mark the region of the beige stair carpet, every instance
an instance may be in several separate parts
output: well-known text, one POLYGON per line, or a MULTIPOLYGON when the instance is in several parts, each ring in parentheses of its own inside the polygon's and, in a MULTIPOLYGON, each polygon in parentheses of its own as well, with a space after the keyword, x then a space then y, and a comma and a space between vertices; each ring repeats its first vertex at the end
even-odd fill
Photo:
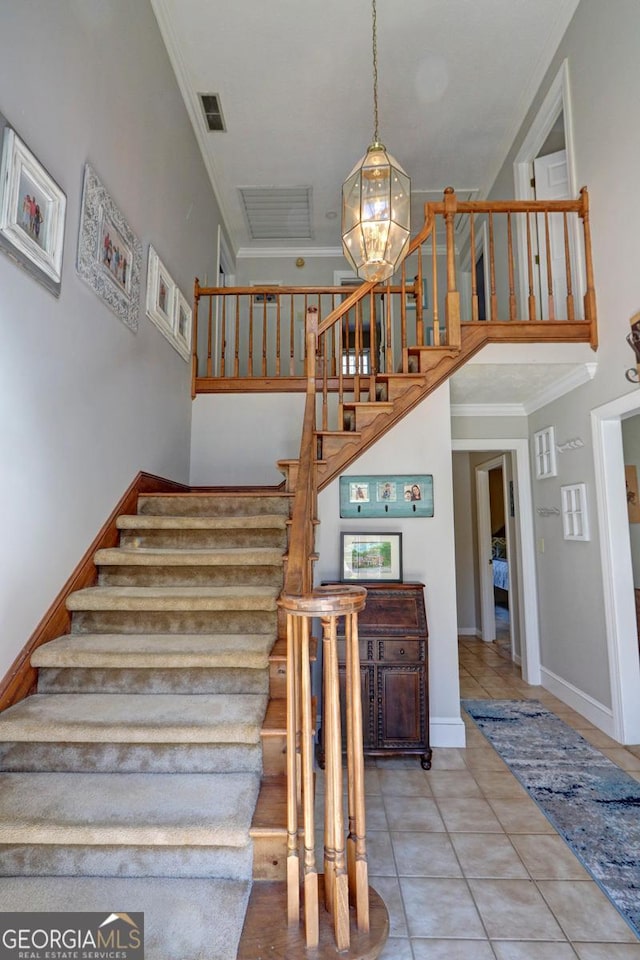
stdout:
POLYGON ((234 960, 250 887, 252 858, 249 830, 259 787, 261 728, 267 701, 269 653, 276 638, 276 601, 281 589, 289 498, 253 495, 140 496, 137 516, 120 517, 121 546, 97 552, 98 585, 70 595, 71 632, 34 652, 33 663, 40 671, 38 694, 0 714, 0 788, 0 900, 5 910, 82 910, 145 911, 147 960, 234 960))

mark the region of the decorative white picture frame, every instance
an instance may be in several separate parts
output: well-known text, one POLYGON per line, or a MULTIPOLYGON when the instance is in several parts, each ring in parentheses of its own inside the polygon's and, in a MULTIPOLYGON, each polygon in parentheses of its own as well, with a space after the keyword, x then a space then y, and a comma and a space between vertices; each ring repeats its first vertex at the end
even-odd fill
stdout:
POLYGON ((146 311, 148 317, 183 358, 186 362, 190 359, 191 349, 192 311, 186 299, 177 286, 171 275, 154 248, 150 244, 148 255, 147 278, 146 311))
POLYGON ((534 458, 536 479, 544 479, 556 476, 557 472, 556 447, 555 440, 555 431, 552 425, 534 433, 534 458))
POLYGON ((192 327, 192 310, 182 292, 176 286, 176 294, 174 302, 174 321, 173 326, 176 349, 186 361, 190 361, 191 353, 192 327))
POLYGON ((65 225, 66 199, 65 194, 5 119, 0 114, 0 134, 2 141, 2 151, 0 167, 0 248, 56 296, 60 294, 65 225))
POLYGON ((146 305, 146 314, 161 331, 170 340, 173 336, 174 312, 174 302, 176 286, 169 272, 159 257, 153 246, 150 245, 148 255, 146 305))
POLYGON ((587 498, 585 482, 561 486, 561 498, 563 529, 564 540, 583 541, 590 540, 587 498))
POLYGON ((77 273, 122 321, 135 333, 138 326, 142 245, 100 180, 90 163, 85 164, 77 263, 77 273))

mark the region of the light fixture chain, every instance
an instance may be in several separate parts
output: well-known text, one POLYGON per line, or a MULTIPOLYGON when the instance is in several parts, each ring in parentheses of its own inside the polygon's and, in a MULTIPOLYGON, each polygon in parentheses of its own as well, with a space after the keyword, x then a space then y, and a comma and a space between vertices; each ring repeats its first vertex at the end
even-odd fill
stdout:
POLYGON ((373 63, 373 89, 374 111, 374 142, 378 143, 378 129, 379 125, 378 114, 378 76, 377 53, 377 21, 376 0, 372 0, 372 41, 373 63))

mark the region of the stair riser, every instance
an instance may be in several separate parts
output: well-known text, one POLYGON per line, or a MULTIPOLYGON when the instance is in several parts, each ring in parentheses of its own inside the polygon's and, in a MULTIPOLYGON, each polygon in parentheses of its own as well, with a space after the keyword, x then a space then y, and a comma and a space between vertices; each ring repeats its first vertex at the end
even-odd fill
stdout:
POLYGON ((260 744, 156 744, 44 743, 8 742, 0 744, 0 770, 6 772, 123 773, 212 773, 240 772, 260 773, 263 764, 260 744))
POLYGON ((153 497, 139 496, 138 501, 138 514, 160 516, 206 516, 210 517, 221 516, 254 516, 270 514, 289 516, 290 498, 280 497, 224 495, 212 496, 185 497, 159 496, 153 497))
POLYGON ((149 633, 273 633, 274 639, 276 634, 276 611, 118 611, 75 611, 72 620, 72 633, 121 633, 126 634, 149 633))
POLYGON ((127 547, 193 549, 219 549, 224 548, 271 547, 284 549, 286 545, 286 530, 279 528, 239 529, 207 530, 122 530, 120 536, 120 545, 127 547))
POLYGON ((255 566, 251 565, 233 566, 220 565, 202 566, 147 566, 127 565, 101 566, 99 576, 99 584, 105 586, 261 586, 275 586, 281 589, 283 581, 283 566, 281 562, 278 566, 255 566))
POLYGON ((238 848, 220 847, 183 847, 169 848, 126 846, 67 846, 51 844, 17 845, 0 845, 0 876, 68 876, 218 878, 241 880, 251 877, 252 853, 250 846, 238 848))
POLYGON ((133 668, 39 668, 38 693, 125 693, 152 694, 156 693, 191 694, 265 694, 269 690, 267 670, 251 670, 239 668, 166 668, 137 669, 133 668))

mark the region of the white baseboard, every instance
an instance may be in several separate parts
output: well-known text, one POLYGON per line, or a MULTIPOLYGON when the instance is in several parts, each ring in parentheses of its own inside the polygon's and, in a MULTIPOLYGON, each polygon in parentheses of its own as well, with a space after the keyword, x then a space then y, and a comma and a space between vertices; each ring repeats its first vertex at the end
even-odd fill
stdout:
POLYGON ((460 717, 432 717, 430 719, 430 745, 433 747, 441 747, 450 748, 465 747, 466 743, 465 728, 464 723, 460 717))
POLYGON ((458 627, 457 632, 459 636, 472 636, 474 637, 478 635, 477 627, 458 627))
POLYGON ((570 683, 546 668, 541 666, 542 686, 567 705, 583 716, 609 736, 614 737, 614 720, 612 710, 599 702, 570 683))

